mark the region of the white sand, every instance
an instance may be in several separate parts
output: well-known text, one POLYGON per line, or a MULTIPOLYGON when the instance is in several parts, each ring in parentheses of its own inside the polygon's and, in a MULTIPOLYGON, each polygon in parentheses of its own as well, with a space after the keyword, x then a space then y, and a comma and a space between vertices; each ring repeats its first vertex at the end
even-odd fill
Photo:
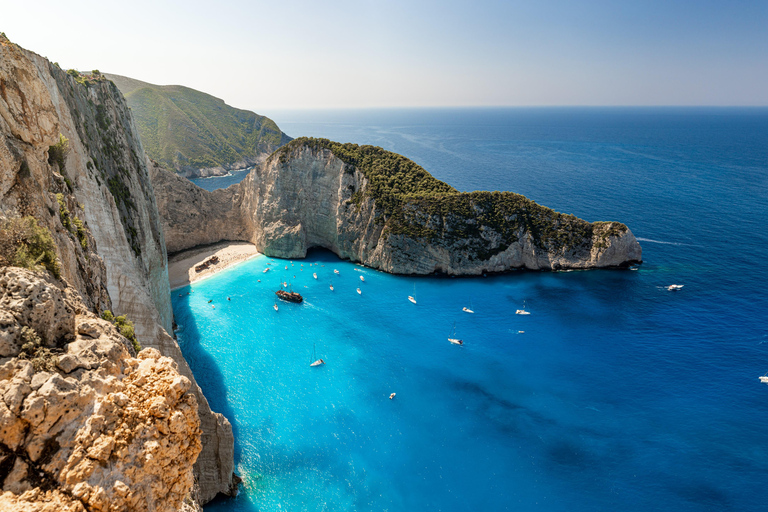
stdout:
POLYGON ((192 249, 175 254, 168 259, 169 280, 171 290, 182 287, 210 276, 220 271, 250 259, 260 254, 252 243, 240 242, 222 242, 209 246, 192 249), (219 262, 200 272, 196 272, 194 267, 202 263, 213 255, 219 256, 219 262))

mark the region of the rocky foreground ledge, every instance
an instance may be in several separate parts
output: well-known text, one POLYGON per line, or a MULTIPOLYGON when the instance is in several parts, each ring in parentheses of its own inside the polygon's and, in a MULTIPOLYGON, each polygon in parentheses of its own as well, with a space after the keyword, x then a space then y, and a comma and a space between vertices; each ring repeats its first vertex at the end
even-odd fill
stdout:
POLYGON ((460 192, 436 179, 418 165, 404 157, 377 147, 335 143, 326 139, 298 138, 277 151, 261 166, 254 169, 239 185, 210 193, 160 168, 153 169, 151 174, 169 253, 224 240, 253 242, 258 250, 270 257, 301 258, 314 246, 329 249, 340 257, 391 273, 470 275, 519 269, 547 270, 625 267, 642 261, 642 248, 626 225, 618 222, 590 222, 543 207, 521 195, 508 192, 460 192))
POLYGON ((189 379, 179 374, 175 361, 148 347, 137 354, 129 341, 118 333, 113 325, 89 312, 75 289, 45 275, 19 268, 0 268, 0 485, 0 510, 101 511, 138 510, 173 511, 196 508, 192 499, 194 479, 192 467, 202 448, 198 405, 189 379))

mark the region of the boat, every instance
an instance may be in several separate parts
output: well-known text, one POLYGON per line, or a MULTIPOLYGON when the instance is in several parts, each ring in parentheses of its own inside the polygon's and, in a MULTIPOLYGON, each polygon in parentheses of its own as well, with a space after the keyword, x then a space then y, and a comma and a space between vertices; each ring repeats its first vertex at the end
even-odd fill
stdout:
POLYGON ((759 377, 761 383, 763 383, 768 384, 768 375, 764 375, 759 377))
POLYGON ((359 276, 359 277, 362 282, 365 282, 364 276, 360 275, 362 276, 359 276))
POLYGON ((271 269, 268 267, 264 269, 263 272, 264 273, 266 273, 271 269))
POLYGON ((334 288, 331 282, 330 286, 330 290, 333 291, 334 291, 334 288))
POLYGON ((299 293, 291 291, 286 291, 281 289, 275 292, 277 296, 281 299, 289 302, 298 303, 303 303, 303 297, 299 293))
POLYGON ((395 392, 394 392, 389 395, 389 399, 391 400, 395 398, 396 394, 395 392))
POLYGON ((289 269, 287 268, 289 267, 285 266, 285 270, 289 269))
POLYGON ((452 331, 448 338, 448 341, 453 344, 459 345, 463 345, 463 340, 459 339, 456 337, 456 333, 455 322, 454 322, 452 331))
POLYGON ((414 304, 418 304, 417 303, 415 296, 416 296, 415 289, 415 283, 414 285, 414 289, 412 297, 411 295, 408 296, 408 300, 414 304))
POLYGON ((313 274, 314 279, 317 279, 317 275, 318 274, 314 273, 313 274))
POLYGON ((468 307, 464 307, 463 306, 462 311, 469 313, 474 313, 474 312, 471 308, 471 299, 470 302, 470 306, 468 307))
POLYGON ((336 269, 334 269, 334 272, 335 274, 339 274, 339 271, 336 269))
POLYGON ((274 306, 273 306, 275 311, 278 311, 278 306, 275 302, 274 306))
POLYGON ((317 358, 316 355, 315 350, 315 346, 313 343, 313 348, 312 361, 314 361, 310 363, 310 367, 315 367, 320 366, 325 364, 324 360, 321 358, 317 358))
POLYGON ((682 289, 684 285, 672 284, 673 285, 670 285, 666 288, 670 291, 676 291, 682 289))
POLYGON ((525 308, 525 300, 524 302, 523 309, 520 309, 516 310, 515 314, 522 315, 530 315, 530 312, 526 311, 525 308))
POLYGON ((356 290, 358 294, 362 294, 361 289, 358 287, 356 290))

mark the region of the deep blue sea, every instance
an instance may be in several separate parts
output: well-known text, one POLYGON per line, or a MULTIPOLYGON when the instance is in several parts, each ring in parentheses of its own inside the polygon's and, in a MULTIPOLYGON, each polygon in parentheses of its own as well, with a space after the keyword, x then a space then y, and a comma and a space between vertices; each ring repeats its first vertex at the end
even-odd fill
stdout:
POLYGON ((310 135, 382 147, 405 155, 459 190, 492 189, 520 192, 539 203, 590 220, 616 220, 626 223, 642 243, 644 263, 638 269, 550 273, 521 271, 484 278, 418 278, 393 276, 344 262, 325 251, 312 251, 304 261, 258 258, 172 293, 181 347, 212 407, 232 420, 236 436, 236 465, 245 482, 240 497, 206 505, 206 511, 643 511, 758 510, 768 502, 768 387, 757 379, 768 372, 768 231, 768 109, 686 108, 531 108, 280 112, 268 113, 290 136, 310 135), (284 280, 307 298, 303 305, 276 303, 274 292, 284 280), (454 326, 464 346, 451 345, 446 339, 454 326), (324 367, 308 367, 315 356, 325 359, 324 367), (664 288, 673 283, 685 286, 675 293, 664 288), (515 315, 524 304, 530 315, 515 315), (415 292, 416 306, 406 299, 415 292))

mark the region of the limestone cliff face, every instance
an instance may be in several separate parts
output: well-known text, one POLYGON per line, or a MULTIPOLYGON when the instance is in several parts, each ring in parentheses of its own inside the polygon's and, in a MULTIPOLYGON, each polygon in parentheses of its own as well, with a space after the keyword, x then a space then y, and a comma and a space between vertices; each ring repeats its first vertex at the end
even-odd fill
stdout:
POLYGON ((176 361, 182 374, 191 381, 198 402, 204 442, 203 452, 196 463, 196 477, 200 485, 200 502, 210 501, 218 492, 230 492, 232 484, 233 440, 230 423, 222 416, 212 413, 174 339, 170 335, 172 325, 166 251, 154 193, 148 174, 149 161, 142 148, 129 110, 114 84, 97 76, 88 78, 67 73, 38 55, 24 50, 0 37, 0 133, 3 139, 0 149, 0 202, 4 213, 34 217, 52 232, 62 266, 62 277, 80 293, 87 308, 98 314, 107 308, 134 321, 137 336, 143 346, 155 348, 176 361), (67 150, 56 159, 49 148, 60 141, 60 135, 67 139, 67 150), (77 218, 83 229, 76 231, 71 224, 77 218))
POLYGON ((163 213, 163 228, 168 234, 164 237, 168 253, 174 253, 195 245, 205 245, 215 243, 225 239, 230 240, 246 240, 248 236, 241 211, 241 196, 239 188, 208 192, 175 173, 154 164, 150 170, 152 183, 156 193, 158 208, 163 213), (192 246, 188 240, 191 235, 195 239, 192 246))
POLYGON ((179 374, 176 362, 153 349, 143 349, 136 357, 128 340, 122 337, 112 324, 90 313, 75 289, 45 275, 9 266, 0 270, 0 422, 0 510, 177 511, 193 490, 194 480, 192 466, 201 450, 201 432, 191 380, 179 374))
POLYGON ((405 274, 427 274, 439 272, 455 275, 475 275, 519 268, 552 270, 625 266, 643 259, 640 245, 627 227, 619 223, 588 223, 572 216, 561 215, 512 193, 483 193, 461 194, 440 183, 449 192, 439 197, 417 197, 400 200, 395 211, 382 205, 388 198, 377 197, 365 172, 335 155, 333 151, 316 143, 299 139, 272 155, 263 166, 256 168, 239 184, 212 195, 190 184, 172 183, 165 179, 159 192, 165 235, 174 241, 174 251, 224 239, 250 241, 269 257, 302 258, 310 247, 325 247, 341 257, 392 273, 405 274), (180 217, 169 206, 186 204, 180 217))

